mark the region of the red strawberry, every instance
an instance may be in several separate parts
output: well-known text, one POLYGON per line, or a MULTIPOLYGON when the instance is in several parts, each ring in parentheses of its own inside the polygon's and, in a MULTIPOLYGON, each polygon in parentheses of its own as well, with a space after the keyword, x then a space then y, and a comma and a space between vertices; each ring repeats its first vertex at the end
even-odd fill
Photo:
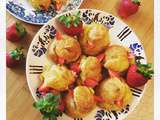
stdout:
POLYGON ((111 77, 115 77, 119 78, 120 77, 120 73, 113 71, 109 69, 108 68, 108 72, 110 76, 111 77))
POLYGON ((123 100, 122 99, 120 100, 116 100, 114 103, 119 107, 123 107, 123 100))
POLYGON ((43 83, 39 86, 38 91, 42 93, 46 93, 50 91, 51 89, 52 88, 48 87, 43 83))
POLYGON ((101 97, 94 95, 94 100, 97 102, 105 102, 105 100, 101 97))
POLYGON ((7 67, 10 67, 11 68, 16 66, 21 63, 24 59, 24 55, 21 47, 19 50, 17 47, 15 50, 11 50, 10 52, 6 54, 6 63, 7 67))
POLYGON ((126 81, 129 86, 134 87, 138 87, 144 85, 148 80, 149 79, 152 77, 153 71, 152 69, 151 71, 151 66, 148 64, 140 64, 136 65, 131 65, 129 69, 127 74, 127 78, 126 81))
POLYGON ((126 18, 133 14, 135 14, 138 10, 140 5, 140 1, 138 0, 121 0, 120 3, 118 12, 119 16, 123 17, 121 18, 126 18))
POLYGON ((80 63, 78 62, 76 62, 70 65, 70 69, 75 72, 78 73, 80 72, 80 63))
POLYGON ((102 53, 98 55, 97 58, 99 62, 102 62, 105 56, 105 55, 106 54, 102 53))
POLYGON ((84 81, 84 85, 89 86, 87 87, 92 87, 93 88, 98 85, 98 82, 96 80, 92 79, 87 79, 84 81))
POLYGON ((66 16, 64 15, 59 17, 59 19, 58 19, 60 24, 59 24, 62 30, 67 34, 72 36, 79 35, 83 32, 83 24, 81 20, 80 19, 80 12, 79 12, 75 15, 70 16, 66 16))
POLYGON ((27 33, 26 30, 22 25, 22 24, 15 22, 17 23, 13 23, 12 25, 7 28, 6 33, 7 40, 8 40, 12 42, 17 42, 21 40, 23 37, 24 39, 24 37, 26 34, 27 33))

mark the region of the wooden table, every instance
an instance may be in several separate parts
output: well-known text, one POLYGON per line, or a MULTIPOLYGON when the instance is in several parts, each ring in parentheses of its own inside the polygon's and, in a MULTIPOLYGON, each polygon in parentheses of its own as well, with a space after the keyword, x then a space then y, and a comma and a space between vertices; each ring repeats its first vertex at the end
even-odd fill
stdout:
MULTIPOLYGON (((40 120, 41 116, 39 112, 32 107, 32 105, 34 101, 31 95, 26 81, 25 70, 24 66, 18 66, 17 68, 13 69, 8 69, 7 67, 7 120, 40 120)), ((153 27, 154 23, 153 16, 153 0, 142 0, 140 11, 126 20, 124 20, 136 33, 144 47, 149 62, 153 62, 153 27)), ((136 108, 125 120, 153 120, 153 82, 152 80, 148 82, 146 91, 139 104, 136 108)), ((117 12, 117 4, 118 0, 84 0, 83 5, 82 3, 81 8, 93 8, 102 10, 110 13, 118 17, 117 12)), ((31 25, 26 23, 21 22, 25 25, 26 29, 27 27, 28 34, 24 41, 23 41, 19 43, 12 43, 7 41, 7 51, 14 48, 18 46, 23 46, 26 54, 28 49, 28 48, 34 36, 40 28, 40 26, 31 25)), ((7 13, 7 27, 10 23, 14 21, 18 21, 18 20, 14 18, 14 17, 7 13)))

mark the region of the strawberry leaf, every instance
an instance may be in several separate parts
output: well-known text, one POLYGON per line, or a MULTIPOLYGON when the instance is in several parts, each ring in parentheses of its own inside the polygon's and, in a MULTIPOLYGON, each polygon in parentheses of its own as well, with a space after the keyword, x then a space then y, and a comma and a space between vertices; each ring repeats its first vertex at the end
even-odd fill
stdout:
POLYGON ((24 55, 22 49, 24 48, 20 47, 22 48, 16 48, 15 50, 11 50, 9 54, 10 54, 10 56, 16 60, 19 60, 17 61, 22 60, 24 59, 24 55))
POLYGON ((140 0, 132 0, 132 2, 138 5, 140 5, 141 1, 140 3, 140 0))
POLYGON ((20 34, 20 38, 23 38, 27 33, 26 29, 25 29, 21 23, 16 22, 16 28, 19 34, 20 34))

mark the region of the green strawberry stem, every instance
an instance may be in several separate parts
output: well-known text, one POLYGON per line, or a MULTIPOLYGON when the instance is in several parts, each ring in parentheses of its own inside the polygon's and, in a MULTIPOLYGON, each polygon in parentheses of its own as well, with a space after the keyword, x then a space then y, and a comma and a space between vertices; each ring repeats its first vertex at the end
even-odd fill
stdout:
POLYGON ((70 29, 71 24, 75 25, 74 26, 74 27, 78 27, 79 23, 81 22, 80 17, 80 11, 76 13, 77 14, 66 16, 67 15, 63 15, 58 18, 60 22, 64 23, 68 29, 69 27, 70 29))
POLYGON ((140 3, 140 0, 132 0, 132 2, 138 5, 140 5, 141 1, 140 3))
POLYGON ((24 59, 24 55, 22 49, 24 48, 22 47, 20 48, 16 48, 15 50, 11 50, 9 54, 10 54, 10 56, 16 60, 23 60, 24 59))
POLYGON ((23 38, 27 33, 26 29, 25 29, 21 23, 16 22, 16 28, 19 34, 20 34, 20 38, 23 38))
POLYGON ((138 72, 144 75, 144 77, 149 79, 153 76, 154 70, 153 72, 152 65, 150 64, 145 64, 137 63, 138 68, 137 72, 138 72))
POLYGON ((43 116, 43 120, 57 120, 57 116, 62 113, 60 112, 61 111, 57 109, 60 103, 59 104, 60 98, 60 96, 56 96, 51 93, 46 94, 43 98, 42 98, 38 100, 38 101, 33 104, 33 108, 34 107, 40 111, 43 116))

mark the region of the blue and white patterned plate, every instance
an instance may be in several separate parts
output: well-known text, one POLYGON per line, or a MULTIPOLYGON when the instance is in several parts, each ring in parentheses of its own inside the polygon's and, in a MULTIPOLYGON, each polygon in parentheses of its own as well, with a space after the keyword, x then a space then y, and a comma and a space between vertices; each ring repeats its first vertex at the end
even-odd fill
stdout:
MULTIPOLYGON (((117 44, 130 48, 135 55, 140 58, 144 58, 140 60, 143 63, 147 63, 146 58, 144 50, 138 38, 131 28, 120 20, 114 16, 108 13, 97 10, 89 9, 82 9, 78 10, 75 10, 64 13, 52 19, 46 24, 41 28, 34 38, 30 46, 27 57, 26 68, 27 81, 32 95, 35 100, 39 100, 39 94, 37 94, 37 87, 40 85, 39 74, 42 73, 43 67, 44 66, 52 63, 47 58, 46 52, 50 42, 54 39, 56 32, 58 28, 55 23, 55 19, 60 16, 63 15, 68 15, 80 11, 82 20, 85 24, 89 24, 93 22, 96 22, 102 24, 107 27, 105 29, 109 29, 109 33, 110 39, 112 44, 117 44)), ((87 117, 83 118, 75 118, 74 120, 121 120, 125 118, 129 113, 131 113, 138 104, 142 96, 145 89, 145 86, 137 88, 131 88, 132 94, 133 94, 133 98, 132 102, 125 107, 120 111, 109 111, 98 108, 98 107, 91 112, 87 117)), ((58 120, 73 120, 73 119, 64 114, 61 116, 59 116, 58 120)))
POLYGON ((46 23, 51 19, 57 15, 58 14, 62 12, 78 9, 83 1, 84 0, 69 0, 69 1, 66 6, 63 6, 61 11, 58 12, 52 8, 48 8, 50 9, 46 12, 47 11, 40 11, 36 10, 32 7, 28 1, 30 0, 7 0, 6 7, 7 11, 14 16, 19 19, 28 23, 39 25, 42 25, 46 23))

